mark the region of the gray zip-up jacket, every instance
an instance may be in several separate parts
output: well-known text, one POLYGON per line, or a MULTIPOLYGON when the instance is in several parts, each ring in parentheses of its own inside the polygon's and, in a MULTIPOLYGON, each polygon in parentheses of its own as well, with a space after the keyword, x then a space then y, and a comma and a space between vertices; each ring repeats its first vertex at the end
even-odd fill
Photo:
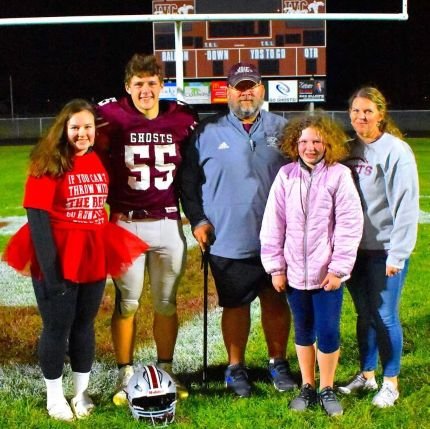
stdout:
POLYGON ((200 223, 209 222, 214 226, 216 239, 211 248, 211 254, 234 259, 241 259, 259 256, 260 252, 259 232, 267 198, 273 181, 280 167, 286 163, 286 159, 278 150, 286 120, 280 116, 262 110, 248 134, 244 129, 242 123, 232 112, 220 114, 209 118, 200 124, 186 153, 181 172, 181 199, 184 211, 193 228, 200 223))

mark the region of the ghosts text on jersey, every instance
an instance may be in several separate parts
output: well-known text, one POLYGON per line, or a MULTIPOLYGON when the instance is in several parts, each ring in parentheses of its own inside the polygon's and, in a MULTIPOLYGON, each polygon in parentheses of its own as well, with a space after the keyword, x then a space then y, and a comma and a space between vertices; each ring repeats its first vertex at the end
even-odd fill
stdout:
POLYGON ((171 133, 161 133, 141 132, 130 132, 130 143, 156 143, 167 144, 173 142, 173 137, 171 133))

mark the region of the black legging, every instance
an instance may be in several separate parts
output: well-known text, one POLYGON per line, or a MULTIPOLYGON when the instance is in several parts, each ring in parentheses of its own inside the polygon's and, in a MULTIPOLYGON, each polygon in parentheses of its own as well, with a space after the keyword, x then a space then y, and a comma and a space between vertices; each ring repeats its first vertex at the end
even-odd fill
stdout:
POLYGON ((90 371, 94 359, 95 347, 94 320, 97 314, 103 294, 105 285, 105 280, 93 283, 79 284, 66 282, 66 292, 46 298, 44 281, 33 279, 33 285, 43 324, 39 345, 39 355, 40 365, 45 379, 57 379, 63 374, 64 359, 67 347, 67 340, 69 340, 69 353, 72 371, 85 373, 90 371))

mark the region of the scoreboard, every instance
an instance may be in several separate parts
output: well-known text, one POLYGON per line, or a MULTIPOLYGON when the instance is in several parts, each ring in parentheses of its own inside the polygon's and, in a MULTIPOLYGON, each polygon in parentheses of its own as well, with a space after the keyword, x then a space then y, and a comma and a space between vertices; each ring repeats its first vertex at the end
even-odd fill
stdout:
MULTIPOLYGON (((224 78, 232 65, 240 61, 255 63, 265 78, 326 76, 326 24, 324 20, 285 20, 264 21, 220 21, 212 20, 207 22, 189 21, 182 23, 183 41, 183 62, 185 79, 205 79, 224 78)), ((326 0, 320 0, 153 0, 152 14, 160 14, 257 13, 279 13, 284 18, 293 13, 306 13, 313 14, 326 12, 326 0)), ((154 54, 163 65, 166 78, 175 78, 175 56, 174 23, 154 22, 153 29, 154 54)))

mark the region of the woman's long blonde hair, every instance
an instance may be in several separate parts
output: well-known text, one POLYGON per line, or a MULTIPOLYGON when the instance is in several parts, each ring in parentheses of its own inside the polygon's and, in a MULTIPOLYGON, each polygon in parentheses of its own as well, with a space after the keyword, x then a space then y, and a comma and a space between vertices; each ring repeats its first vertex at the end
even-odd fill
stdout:
POLYGON ((73 163, 74 150, 68 142, 67 135, 67 123, 73 115, 82 111, 88 111, 95 117, 95 113, 91 104, 83 99, 73 99, 66 104, 55 118, 54 122, 48 131, 46 135, 41 138, 31 151, 30 156, 30 161, 28 169, 29 174, 33 176, 39 177, 43 175, 49 175, 54 177, 58 177, 71 170, 73 163))

